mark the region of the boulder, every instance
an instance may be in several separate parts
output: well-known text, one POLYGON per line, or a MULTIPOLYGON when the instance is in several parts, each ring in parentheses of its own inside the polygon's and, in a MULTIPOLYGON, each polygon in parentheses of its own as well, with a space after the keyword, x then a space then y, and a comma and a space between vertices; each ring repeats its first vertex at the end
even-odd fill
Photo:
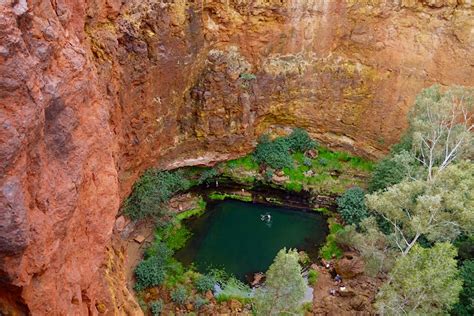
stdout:
POLYGON ((364 271, 364 263, 361 258, 350 253, 346 253, 342 259, 338 260, 335 264, 335 269, 337 273, 344 279, 349 279, 353 278, 358 275, 362 274, 364 271))
POLYGON ((310 149, 312 150, 308 150, 305 154, 305 156, 309 157, 309 158, 313 159, 317 158, 319 154, 318 150, 314 149, 310 149))
POLYGON ((237 300, 233 299, 231 299, 228 304, 229 308, 231 309, 232 313, 234 313, 242 311, 242 303, 237 300))
POLYGON ((272 181, 275 183, 280 184, 284 183, 289 180, 289 177, 284 175, 282 176, 280 176, 275 173, 275 174, 272 175, 272 181))
POLYGON ((144 242, 145 238, 143 235, 137 235, 134 239, 134 241, 140 244, 144 242))

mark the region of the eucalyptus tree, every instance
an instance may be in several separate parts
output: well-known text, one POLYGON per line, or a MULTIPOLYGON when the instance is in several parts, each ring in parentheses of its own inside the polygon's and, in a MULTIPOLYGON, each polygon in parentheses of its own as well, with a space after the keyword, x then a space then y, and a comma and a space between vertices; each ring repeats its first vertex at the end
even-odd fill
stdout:
POLYGON ((462 281, 459 277, 459 272, 456 266, 458 262, 454 259, 457 253, 456 248, 452 245, 448 243, 438 243, 434 247, 425 249, 416 244, 413 249, 407 256, 401 257, 397 260, 393 269, 389 274, 389 280, 386 284, 382 286, 377 296, 375 306, 381 315, 440 315, 447 314, 451 306, 458 302, 459 298, 459 294, 462 288, 462 281))
POLYGON ((390 187, 384 191, 375 193, 367 196, 367 206, 376 213, 380 215, 392 225, 393 231, 392 237, 394 242, 403 255, 406 255, 422 235, 430 241, 453 241, 461 232, 472 233, 474 229, 474 165, 469 160, 446 167, 442 172, 438 172, 435 178, 430 181, 420 180, 405 180, 400 183, 390 187))
POLYGON ((426 89, 425 89, 417 96, 414 107, 409 116, 410 120, 410 133, 412 137, 412 144, 415 157, 427 170, 427 179, 430 180, 434 177, 434 171, 441 172, 450 164, 454 161, 467 157, 472 153, 474 142, 473 132, 474 130, 474 89, 457 86, 452 87, 443 92, 438 84, 426 89))
POLYGON ((257 315, 289 315, 300 314, 301 310, 301 302, 304 297, 306 287, 306 283, 301 273, 301 267, 298 261, 299 257, 297 251, 291 249, 287 252, 285 248, 279 251, 272 264, 267 271, 265 285, 257 290, 255 296, 255 311, 257 315))

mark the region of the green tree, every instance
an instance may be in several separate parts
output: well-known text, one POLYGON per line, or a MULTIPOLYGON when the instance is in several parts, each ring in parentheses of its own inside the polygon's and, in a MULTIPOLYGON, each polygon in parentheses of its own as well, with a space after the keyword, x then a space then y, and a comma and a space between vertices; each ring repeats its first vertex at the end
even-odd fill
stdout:
POLYGON ((455 86, 443 92, 438 84, 423 90, 417 97, 413 108, 409 116, 410 120, 410 130, 413 148, 416 158, 427 170, 427 176, 429 180, 434 176, 433 172, 436 167, 441 171, 454 161, 470 155, 474 147, 474 137, 472 132, 474 128, 473 112, 474 108, 474 89, 470 88, 455 86))
POLYGON ((361 221, 368 216, 368 212, 365 203, 365 193, 362 189, 358 187, 354 187, 347 190, 342 196, 337 199, 338 210, 345 222, 350 225, 353 224, 358 226, 361 221))
POLYGON ((371 177, 368 188, 370 192, 373 192, 385 189, 388 187, 399 183, 406 178, 415 175, 417 171, 417 163, 413 155, 407 151, 401 151, 390 156, 382 160, 376 165, 371 177))
POLYGON ((163 309, 163 305, 164 305, 162 300, 160 299, 161 300, 157 300, 150 303, 150 308, 152 316, 157 316, 161 315, 161 313, 163 309))
POLYGON ((166 275, 165 268, 165 263, 163 259, 156 257, 151 257, 144 260, 139 263, 135 270, 136 281, 135 288, 138 291, 151 287, 160 285, 164 280, 166 275))
POLYGON ((253 155, 258 164, 262 165, 266 165, 274 169, 283 169, 284 167, 293 168, 293 160, 291 156, 289 151, 290 147, 288 143, 285 138, 279 137, 274 140, 270 140, 268 136, 264 135, 260 139, 255 151, 253 155))
POLYGON ((462 290, 460 294, 460 301, 452 308, 451 314, 459 316, 469 316, 474 315, 474 260, 466 260, 463 264, 460 270, 460 275, 463 281, 463 286, 462 290))
POLYGON ((455 260, 456 250, 450 243, 438 243, 432 248, 426 249, 416 245, 408 255, 398 258, 393 269, 389 275, 389 282, 382 286, 377 297, 375 305, 381 315, 433 315, 446 314, 450 307, 458 301, 458 296, 462 286, 462 282, 459 278, 455 260))
POLYGON ((341 247, 346 249, 349 248, 357 250, 360 254, 365 264, 364 268, 367 275, 375 277, 378 273, 390 271, 393 266, 396 255, 396 253, 393 249, 390 239, 382 232, 379 229, 375 217, 371 217, 365 218, 360 224, 359 232, 356 230, 354 225, 347 226, 336 234, 336 243, 341 247))
POLYGON ((158 169, 148 169, 134 185, 132 193, 125 202, 124 207, 125 214, 135 221, 150 216, 159 217, 163 215, 165 208, 162 204, 169 200, 177 192, 189 189, 191 185, 181 172, 177 171, 175 172, 156 170, 158 169))
POLYGON ((317 144, 317 142, 311 139, 311 138, 307 132, 307 131, 301 128, 296 128, 294 129, 293 129, 291 134, 286 138, 286 140, 289 145, 290 150, 293 152, 301 152, 303 153, 309 150, 316 148, 317 144))
POLYGON ((266 281, 264 286, 256 290, 255 299, 255 308, 257 315, 272 315, 291 314, 298 313, 300 308, 301 302, 304 297, 306 286, 305 281, 301 274, 301 268, 298 262, 299 258, 297 251, 290 249, 287 253, 286 249, 282 249, 278 253, 266 274, 266 281))
POLYGON ((385 191, 375 193, 367 196, 367 204, 369 208, 381 216, 392 225, 394 232, 392 237, 402 254, 406 255, 422 235, 429 241, 452 241, 464 231, 469 233, 474 230, 474 179, 474 165, 469 160, 456 164, 450 165, 441 172, 436 171, 436 176, 430 180, 406 180, 389 188, 385 191))

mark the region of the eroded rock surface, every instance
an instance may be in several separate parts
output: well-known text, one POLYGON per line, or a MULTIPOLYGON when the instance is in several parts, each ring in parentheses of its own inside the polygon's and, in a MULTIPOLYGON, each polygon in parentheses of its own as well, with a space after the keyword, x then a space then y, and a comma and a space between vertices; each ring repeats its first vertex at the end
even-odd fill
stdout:
POLYGON ((0 304, 2 311, 28 311, 35 315, 140 312, 131 300, 120 272, 120 250, 109 248, 118 207, 140 173, 149 166, 174 167, 193 164, 207 164, 235 157, 251 150, 258 135, 271 128, 304 127, 316 138, 327 145, 370 157, 379 157, 397 140, 406 126, 406 115, 417 91, 433 83, 474 85, 474 21, 471 1, 455 0, 418 1, 331 1, 301 0, 255 1, 61 0, 5 0, 0 3, 0 304))

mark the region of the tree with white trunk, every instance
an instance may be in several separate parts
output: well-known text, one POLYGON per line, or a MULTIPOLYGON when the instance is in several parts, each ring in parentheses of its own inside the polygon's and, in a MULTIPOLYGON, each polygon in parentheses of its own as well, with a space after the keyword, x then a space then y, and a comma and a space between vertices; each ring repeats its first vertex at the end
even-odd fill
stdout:
POLYGON ((422 235, 430 241, 452 241, 462 232, 471 233, 474 229, 474 166, 469 159, 472 155, 474 146, 473 130, 474 126, 473 108, 474 100, 474 89, 454 87, 443 93, 438 85, 422 91, 416 100, 414 108, 410 115, 409 135, 412 140, 412 150, 409 154, 423 166, 423 170, 390 187, 367 196, 367 206, 386 220, 393 228, 393 242, 403 255, 407 255, 422 235))

